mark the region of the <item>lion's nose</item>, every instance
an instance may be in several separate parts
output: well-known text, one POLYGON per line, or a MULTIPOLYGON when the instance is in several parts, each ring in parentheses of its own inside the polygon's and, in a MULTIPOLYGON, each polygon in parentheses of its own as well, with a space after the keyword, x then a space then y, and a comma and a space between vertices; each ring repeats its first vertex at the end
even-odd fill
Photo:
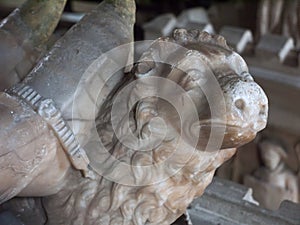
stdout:
MULTIPOLYGON (((247 111, 251 110, 257 107, 251 106, 251 102, 247 102, 247 95, 246 98, 240 98, 235 100, 234 105, 235 107, 243 113, 247 113, 247 111)), ((259 106, 258 111, 258 116, 264 117, 267 116, 267 105, 260 102, 257 102, 259 106)))
POLYGON ((225 92, 225 98, 227 106, 228 111, 226 112, 231 113, 230 118, 235 121, 236 125, 243 126, 247 126, 252 128, 253 130, 258 131, 262 130, 266 125, 267 121, 268 107, 268 100, 264 92, 260 86, 252 81, 237 80, 234 85, 230 85, 226 88, 230 89, 225 92))

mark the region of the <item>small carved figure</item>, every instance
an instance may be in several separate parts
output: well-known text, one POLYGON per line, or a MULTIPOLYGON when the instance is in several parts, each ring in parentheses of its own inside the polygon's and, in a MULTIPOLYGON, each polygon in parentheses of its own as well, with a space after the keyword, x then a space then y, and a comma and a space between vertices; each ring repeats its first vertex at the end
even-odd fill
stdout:
POLYGON ((280 205, 283 200, 288 200, 298 202, 298 189, 297 178, 293 172, 289 169, 288 169, 283 160, 287 155, 282 145, 274 140, 268 139, 264 139, 258 144, 261 160, 263 165, 255 171, 252 175, 246 175, 244 179, 244 184, 249 187, 253 188, 254 194, 254 198, 263 206, 270 209, 277 209, 280 205))

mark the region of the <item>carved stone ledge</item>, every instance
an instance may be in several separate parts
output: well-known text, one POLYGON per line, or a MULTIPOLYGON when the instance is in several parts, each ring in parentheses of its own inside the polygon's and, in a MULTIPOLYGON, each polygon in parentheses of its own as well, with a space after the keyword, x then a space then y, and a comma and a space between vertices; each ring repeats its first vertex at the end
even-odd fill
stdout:
POLYGON ((233 182, 214 177, 213 181, 206 190, 203 196, 193 201, 190 208, 188 210, 193 224, 210 225, 216 225, 220 224, 225 225, 239 225, 241 224, 246 225, 261 224, 284 225, 299 225, 300 217, 300 205, 291 202, 285 201, 281 204, 280 208, 276 211, 267 210, 251 202, 251 189, 233 182))

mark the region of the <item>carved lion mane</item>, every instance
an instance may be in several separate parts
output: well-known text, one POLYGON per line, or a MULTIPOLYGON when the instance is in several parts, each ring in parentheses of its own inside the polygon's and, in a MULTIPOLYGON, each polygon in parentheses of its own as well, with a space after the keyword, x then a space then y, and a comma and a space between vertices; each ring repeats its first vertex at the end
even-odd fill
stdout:
MULTIPOLYGON (((100 137, 112 156, 120 161, 133 166, 131 174, 134 178, 135 185, 123 185, 100 176, 94 181, 84 180, 79 184, 69 183, 70 190, 66 190, 58 195, 61 200, 50 201, 51 197, 47 198, 45 207, 48 214, 65 214, 71 224, 131 225, 168 225, 177 219, 185 210, 195 197, 202 195, 206 186, 210 183, 216 168, 235 153, 235 149, 223 150, 217 153, 197 151, 193 149, 180 149, 174 152, 178 145, 180 135, 172 127, 171 122, 166 122, 168 128, 165 140, 159 146, 148 151, 136 151, 127 147, 116 138, 111 121, 111 112, 113 101, 120 86, 108 98, 99 114, 97 128, 100 137), (163 162, 172 155, 172 161, 161 168, 156 168, 157 164, 163 162), (181 160, 192 151, 189 161, 181 160), (142 169, 146 165, 152 165, 154 169, 142 169), (158 177, 162 177, 161 182, 156 182, 158 177), (74 192, 74 185, 78 186, 74 192), (76 207, 72 209, 68 205, 76 207), (64 212, 60 211, 64 207, 64 212)), ((155 134, 156 130, 148 127, 152 118, 159 116, 165 116, 158 98, 154 97, 139 100, 131 110, 129 117, 131 129, 137 138, 148 137, 149 133, 155 134)), ((172 38, 166 38, 162 40, 182 44, 190 43, 197 44, 205 43, 217 46, 225 51, 230 51, 223 37, 209 35, 208 33, 196 31, 176 30, 172 38)), ((124 79, 123 87, 133 81, 138 81, 145 71, 150 76, 158 72, 156 69, 157 65, 155 61, 142 63, 142 59, 133 70, 136 78, 124 79)), ((128 97, 127 101, 133 101, 138 98, 139 93, 144 86, 142 82, 138 82, 128 97)), ((122 173, 122 170, 117 163, 109 173, 122 173)), ((47 221, 51 224, 59 224, 59 221, 47 221)), ((149 56, 149 51, 143 55, 149 56)), ((78 180, 80 177, 69 180, 78 180)), ((49 216, 50 219, 56 216, 49 216)))

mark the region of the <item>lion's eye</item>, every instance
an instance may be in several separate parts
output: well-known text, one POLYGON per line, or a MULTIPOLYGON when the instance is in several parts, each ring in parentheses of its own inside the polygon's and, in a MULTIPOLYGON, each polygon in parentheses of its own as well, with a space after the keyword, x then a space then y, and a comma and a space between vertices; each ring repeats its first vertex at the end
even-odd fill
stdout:
POLYGON ((245 71, 240 74, 240 75, 244 81, 249 82, 250 81, 254 81, 253 77, 247 72, 245 71))

